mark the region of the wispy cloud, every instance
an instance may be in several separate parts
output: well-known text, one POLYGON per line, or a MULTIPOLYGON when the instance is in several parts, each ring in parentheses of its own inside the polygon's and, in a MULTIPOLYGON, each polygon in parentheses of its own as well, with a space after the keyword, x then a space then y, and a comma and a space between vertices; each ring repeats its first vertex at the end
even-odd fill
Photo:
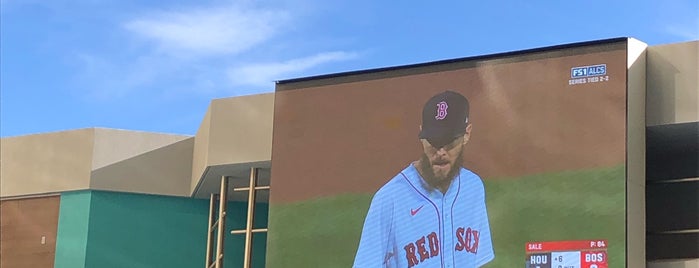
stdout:
POLYGON ((77 55, 76 59, 82 66, 78 83, 87 88, 87 93, 86 97, 96 100, 106 100, 125 96, 133 90, 139 88, 145 88, 159 82, 156 80, 172 72, 177 66, 168 63, 162 58, 155 58, 147 56, 142 56, 130 60, 128 64, 99 56, 90 54, 83 53, 77 55))
POLYGON ((286 76, 300 73, 314 67, 327 63, 354 59, 358 57, 358 53, 337 51, 333 52, 320 53, 309 57, 300 58, 281 62, 263 63, 251 64, 239 67, 232 68, 228 70, 228 77, 233 85, 243 85, 260 87, 271 86, 274 81, 286 76))
POLYGON ((692 23, 680 25, 667 25, 665 28, 666 33, 687 40, 699 40, 699 19, 692 23))
MULTIPOLYGON (((309 69, 329 63, 353 59, 359 56, 355 53, 343 51, 316 53, 312 47, 294 48, 294 40, 282 39, 291 31, 299 31, 298 27, 309 24, 298 11, 293 8, 284 10, 280 5, 268 7, 250 6, 257 3, 243 1, 237 4, 148 11, 131 17, 118 24, 129 43, 137 46, 126 45, 118 47, 118 51, 96 52, 80 51, 77 58, 82 67, 77 79, 81 89, 87 89, 85 96, 93 100, 107 100, 115 98, 147 95, 168 98, 185 98, 193 94, 202 96, 247 94, 273 90, 275 81, 293 75, 298 75, 309 69), (284 46, 295 49, 284 50, 284 46)), ((325 46, 320 42, 319 47, 325 46)))
POLYGON ((675 1, 669 1, 663 2, 656 11, 657 16, 656 20, 658 21, 657 25, 660 25, 659 30, 666 34, 685 40, 695 40, 699 39, 699 4, 694 0, 679 0, 675 1))
POLYGON ((177 11, 152 13, 129 21, 123 25, 126 29, 156 43, 161 51, 170 54, 193 53, 197 55, 237 54, 250 49, 268 40, 277 34, 282 26, 289 22, 291 15, 286 11, 257 9, 234 6, 223 6, 225 7, 202 8, 177 11))

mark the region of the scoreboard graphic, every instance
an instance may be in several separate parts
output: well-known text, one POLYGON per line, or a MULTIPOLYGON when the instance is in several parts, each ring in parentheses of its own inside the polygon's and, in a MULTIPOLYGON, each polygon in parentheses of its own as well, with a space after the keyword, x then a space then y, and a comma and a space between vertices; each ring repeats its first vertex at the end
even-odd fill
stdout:
POLYGON ((526 244, 526 263, 525 268, 608 268, 607 253, 607 240, 581 240, 577 241, 558 241, 536 242, 530 242, 526 244))

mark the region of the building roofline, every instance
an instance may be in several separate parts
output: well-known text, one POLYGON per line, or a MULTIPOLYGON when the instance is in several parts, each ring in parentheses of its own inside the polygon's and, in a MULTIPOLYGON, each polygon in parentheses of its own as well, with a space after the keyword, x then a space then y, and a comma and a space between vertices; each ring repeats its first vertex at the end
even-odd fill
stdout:
POLYGON ((545 52, 566 49, 596 45, 611 44, 626 41, 631 37, 618 37, 613 38, 572 43, 529 49, 506 52, 491 54, 442 60, 433 61, 414 64, 402 65, 361 70, 335 73, 320 75, 296 78, 274 81, 278 85, 289 84, 308 81, 357 75, 399 70, 437 65, 470 61, 495 59, 520 55, 524 54, 545 52))

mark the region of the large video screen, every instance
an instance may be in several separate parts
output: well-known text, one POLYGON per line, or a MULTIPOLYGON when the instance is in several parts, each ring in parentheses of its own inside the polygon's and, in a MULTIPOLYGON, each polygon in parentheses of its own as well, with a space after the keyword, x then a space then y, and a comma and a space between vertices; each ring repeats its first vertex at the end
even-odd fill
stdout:
POLYGON ((624 42, 553 48, 284 81, 278 83, 275 96, 267 262, 268 267, 465 267, 597 268, 626 266, 626 186, 627 50, 624 42))

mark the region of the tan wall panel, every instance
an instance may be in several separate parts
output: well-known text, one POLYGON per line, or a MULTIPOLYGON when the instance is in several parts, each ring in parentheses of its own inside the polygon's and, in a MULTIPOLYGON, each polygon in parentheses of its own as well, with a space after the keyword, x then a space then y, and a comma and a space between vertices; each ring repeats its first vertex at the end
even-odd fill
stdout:
POLYGON ((60 200, 58 196, 33 198, 0 201, 0 213, 2 220, 0 227, 0 267, 7 268, 22 267, 53 267, 55 252, 56 237, 60 200), (42 245, 42 236, 46 238, 42 245))
POLYGON ((181 196, 191 196, 190 181, 192 170, 192 155, 194 144, 194 137, 173 143, 104 167, 92 171, 91 189, 126 192, 181 196))
POLYGON ((649 47, 647 57, 648 62, 647 69, 647 126, 666 124, 693 122, 699 121, 699 41, 649 47))
POLYGON ((208 160, 209 136, 210 131, 211 113, 211 104, 208 108, 204 118, 197 132, 194 140, 193 157, 192 170, 190 188, 190 192, 193 193, 200 181, 207 166, 208 160))
POLYGON ((629 39, 627 65, 628 69, 627 78, 627 147, 626 154, 627 164, 626 168, 627 178, 627 202, 626 207, 627 221, 627 267, 644 267, 646 260, 645 233, 646 235, 645 212, 645 147, 646 87, 647 45, 635 39, 629 39))
POLYGON ((93 149, 94 129, 77 130, 6 138, 1 139, 0 159, 2 159, 2 168, 0 168, 0 196, 3 197, 34 194, 83 189, 87 189, 89 185, 93 149))
POLYGON ((191 137, 187 136, 145 132, 118 130, 119 129, 111 129, 95 128, 95 138, 94 151, 92 163, 92 169, 95 170, 136 156, 171 144, 191 137))
POLYGON ((220 99, 212 101, 212 108, 209 141, 208 166, 216 165, 267 161, 271 160, 272 132, 272 127, 274 103, 274 94, 261 94, 232 98, 220 99))

